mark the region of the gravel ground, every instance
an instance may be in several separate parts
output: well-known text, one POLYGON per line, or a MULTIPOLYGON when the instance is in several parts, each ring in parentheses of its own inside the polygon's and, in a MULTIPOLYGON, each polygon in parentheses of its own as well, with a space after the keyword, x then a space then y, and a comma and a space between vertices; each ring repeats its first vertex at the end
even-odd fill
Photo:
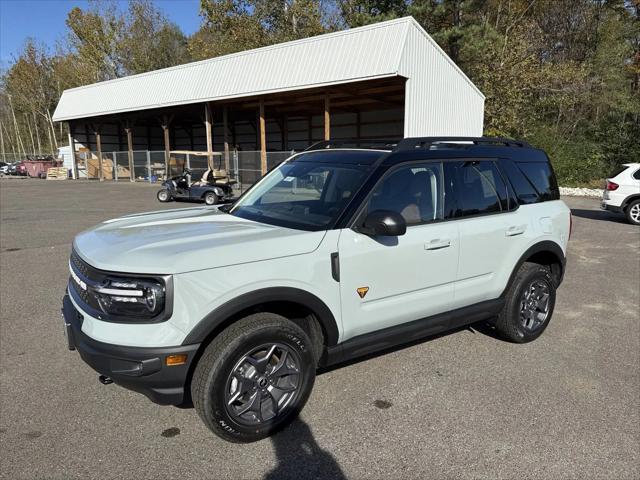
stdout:
POLYGON ((570 187, 560 187, 560 191, 561 195, 566 196, 591 197, 601 198, 603 193, 603 189, 595 189, 576 187, 578 188, 570 187))
POLYGON ((560 290, 554 319, 541 339, 526 345, 509 344, 474 329, 463 330, 337 368, 319 375, 309 402, 297 423, 272 438, 251 445, 234 445, 219 440, 204 427, 193 410, 156 406, 142 396, 115 386, 100 386, 96 374, 73 353, 65 350, 59 311, 66 280, 70 242, 77 232, 107 218, 132 212, 185 205, 158 205, 152 185, 1 180, 0 185, 0 477, 10 479, 33 478, 157 479, 324 478, 530 478, 535 479, 582 478, 640 479, 640 229, 624 223, 622 218, 599 210, 596 199, 566 198, 575 215, 566 279, 560 290))

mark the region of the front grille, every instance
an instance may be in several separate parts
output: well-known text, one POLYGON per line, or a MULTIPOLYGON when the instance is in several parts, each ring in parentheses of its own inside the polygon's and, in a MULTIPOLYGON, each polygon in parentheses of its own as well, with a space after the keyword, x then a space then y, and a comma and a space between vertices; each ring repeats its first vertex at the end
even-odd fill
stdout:
MULTIPOLYGON (((94 268, 82 260, 76 252, 72 251, 70 259, 70 265, 73 271, 78 278, 87 285, 98 285, 104 280, 105 275, 94 268)), ((69 281, 72 288, 72 293, 75 293, 74 298, 80 305, 83 310, 92 315, 101 318, 103 314, 97 299, 78 283, 73 274, 69 281)))
POLYGON ((78 273, 90 280, 97 281, 101 281, 104 277, 104 275, 101 275, 98 271, 82 260, 78 254, 74 251, 72 251, 70 260, 73 267, 75 267, 76 273, 78 273))

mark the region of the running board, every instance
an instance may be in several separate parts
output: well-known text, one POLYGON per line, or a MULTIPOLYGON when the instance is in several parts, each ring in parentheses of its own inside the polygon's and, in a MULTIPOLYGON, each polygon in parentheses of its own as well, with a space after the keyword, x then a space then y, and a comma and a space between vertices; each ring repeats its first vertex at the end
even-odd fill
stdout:
POLYGON ((492 300, 484 301, 477 304, 410 322, 354 337, 340 344, 327 348, 325 354, 320 362, 321 366, 327 366, 348 361, 352 359, 400 345, 410 343, 417 340, 478 322, 482 320, 487 320, 499 314, 504 305, 504 299, 500 298, 492 300))

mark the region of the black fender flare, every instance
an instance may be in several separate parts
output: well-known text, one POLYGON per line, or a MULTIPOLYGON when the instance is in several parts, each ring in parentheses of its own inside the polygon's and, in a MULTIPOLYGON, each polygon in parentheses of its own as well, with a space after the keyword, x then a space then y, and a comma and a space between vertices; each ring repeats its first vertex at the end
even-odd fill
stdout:
POLYGON ((557 259, 561 269, 556 286, 557 288, 562 282, 565 270, 566 262, 566 258, 562 249, 558 243, 549 240, 545 240, 535 244, 528 248, 522 255, 516 264, 510 276, 506 286, 501 295, 500 298, 504 298, 516 275, 521 266, 532 256, 538 253, 544 252, 548 252, 554 255, 557 259))
POLYGON ((621 210, 624 212, 631 202, 640 199, 640 194, 632 194, 625 198, 621 205, 621 210))
POLYGON ((218 186, 210 186, 201 194, 200 198, 203 199, 209 193, 213 193, 219 197, 219 198, 223 198, 224 196, 224 189, 218 186))
POLYGON ((289 302, 301 305, 309 309, 318 321, 326 337, 327 346, 337 345, 339 335, 337 323, 333 314, 324 302, 316 296, 304 290, 291 287, 271 287, 253 291, 240 295, 216 308, 197 323, 181 344, 186 345, 203 342, 213 332, 229 318, 247 309, 271 302, 289 302))

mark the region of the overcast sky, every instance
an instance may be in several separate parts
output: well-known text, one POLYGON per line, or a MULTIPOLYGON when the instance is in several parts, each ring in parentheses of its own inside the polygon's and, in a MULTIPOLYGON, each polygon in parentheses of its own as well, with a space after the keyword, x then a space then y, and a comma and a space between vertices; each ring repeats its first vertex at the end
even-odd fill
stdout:
MULTIPOLYGON (((0 61, 2 67, 7 67, 19 52, 27 37, 32 37, 47 44, 53 48, 57 39, 65 37, 66 31, 65 21, 68 12, 74 7, 86 8, 89 2, 85 0, 0 0, 0 61)), ((198 15, 199 5, 199 0, 155 0, 156 6, 164 12, 166 16, 178 25, 185 34, 191 34, 199 28, 200 19, 198 15)), ((118 0, 119 4, 123 10, 127 8, 127 0, 118 0)))

